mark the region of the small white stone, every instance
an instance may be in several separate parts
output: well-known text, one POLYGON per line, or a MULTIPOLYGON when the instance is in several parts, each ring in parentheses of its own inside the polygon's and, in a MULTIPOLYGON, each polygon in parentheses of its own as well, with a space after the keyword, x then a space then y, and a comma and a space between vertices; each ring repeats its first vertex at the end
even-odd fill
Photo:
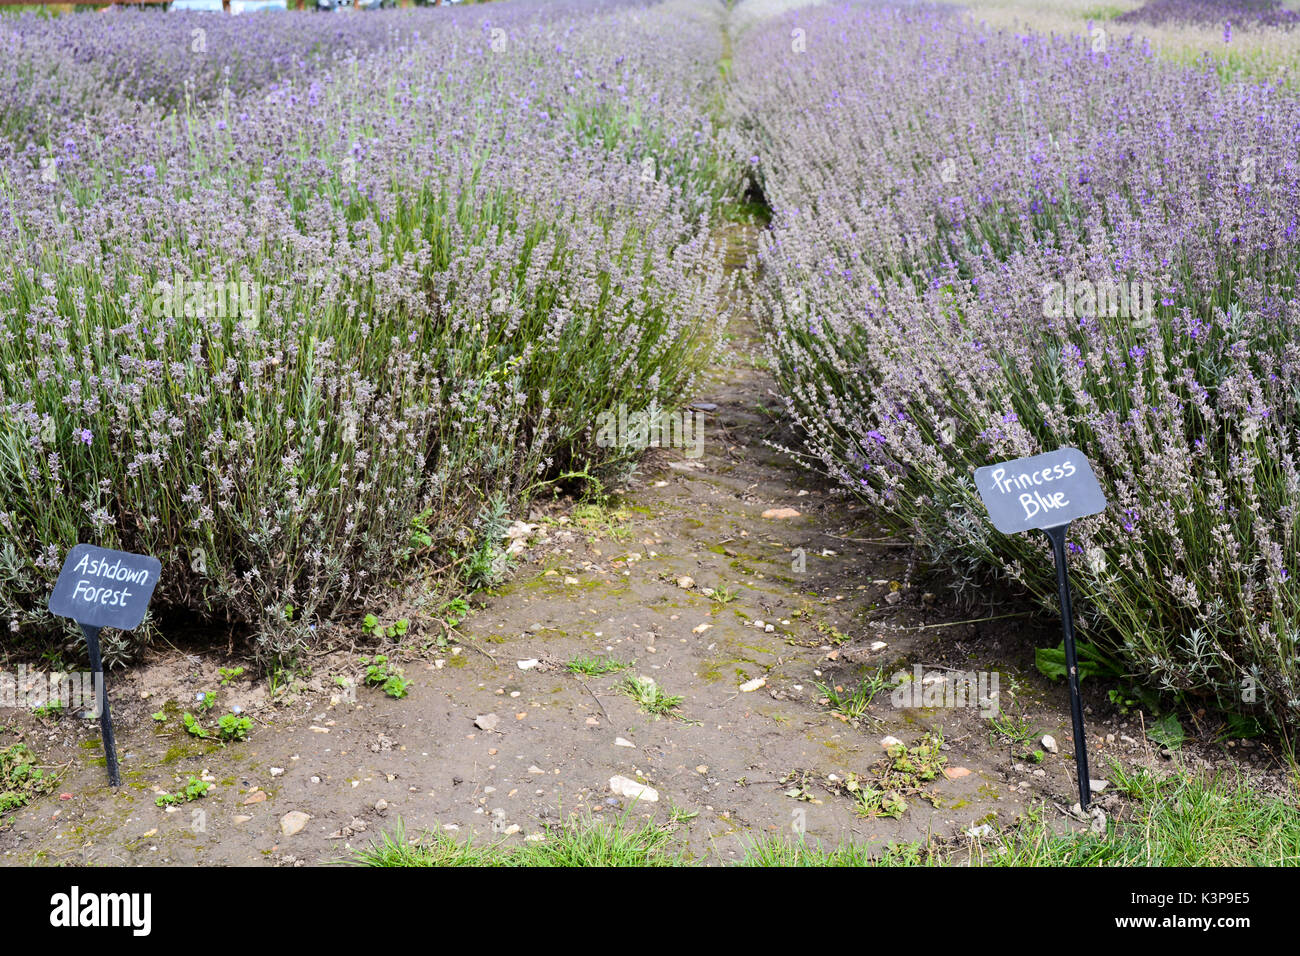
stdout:
POLYGON ((646 802, 657 802, 659 798, 658 792, 653 788, 622 776, 615 776, 610 779, 609 784, 611 791, 620 796, 630 799, 646 802))
POLYGON ((284 836, 289 837, 293 836, 302 831, 308 821, 311 819, 309 815, 301 811, 291 811, 283 816, 280 821, 281 829, 284 836))
POLYGON ((1041 747, 1047 752, 1055 754, 1059 752, 1059 748, 1055 738, 1050 735, 1044 735, 1040 741, 1041 747))

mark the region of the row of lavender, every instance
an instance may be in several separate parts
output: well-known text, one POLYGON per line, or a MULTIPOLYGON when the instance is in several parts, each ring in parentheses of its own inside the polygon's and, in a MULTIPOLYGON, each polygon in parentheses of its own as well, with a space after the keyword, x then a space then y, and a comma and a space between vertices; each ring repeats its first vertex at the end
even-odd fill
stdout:
POLYGON ((363 17, 345 39, 330 18, 290 15, 230 19, 147 14, 98 17, 109 33, 87 34, 88 16, 0 23, 0 47, 19 82, 0 86, 0 372, 0 617, 14 633, 51 627, 42 606, 61 554, 78 540, 154 554, 165 562, 155 609, 185 609, 255 625, 263 652, 285 656, 309 640, 315 623, 361 603, 421 553, 478 584, 495 570, 501 515, 565 472, 594 472, 627 451, 593 447, 594 420, 619 404, 671 406, 688 388, 718 322, 721 275, 706 234, 713 199, 734 191, 740 171, 707 112, 721 32, 706 9, 587 2, 385 12, 363 17))
POLYGON ((1281 0, 1146 0, 1140 8, 1115 16, 1116 22, 1161 25, 1205 25, 1224 28, 1226 41, 1231 41, 1232 28, 1269 28, 1292 29, 1300 20, 1300 13, 1283 5, 1281 0))
POLYGON ((1214 73, 1161 67, 1141 45, 989 32, 938 8, 883 9, 837 4, 802 10, 746 32, 736 46, 740 113, 761 153, 761 181, 776 218, 761 255, 771 357, 792 415, 808 438, 803 456, 917 536, 963 587, 1000 576, 1054 607, 1055 584, 1044 540, 999 535, 988 526, 970 477, 978 465, 1073 444, 1092 458, 1111 504, 1106 514, 1074 524, 1068 549, 1088 637, 1113 651, 1130 674, 1163 691, 1215 697, 1222 707, 1300 725, 1300 593, 1297 562, 1300 315, 1292 301, 1300 255, 1300 103, 1268 85, 1223 85, 1214 73))

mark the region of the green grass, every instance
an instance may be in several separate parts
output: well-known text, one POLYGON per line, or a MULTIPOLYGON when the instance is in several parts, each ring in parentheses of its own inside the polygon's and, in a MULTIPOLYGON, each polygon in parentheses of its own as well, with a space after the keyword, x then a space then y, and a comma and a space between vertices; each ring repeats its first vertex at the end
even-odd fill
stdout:
POLYGON ((588 817, 546 829, 544 841, 515 844, 498 843, 475 847, 472 838, 461 842, 443 833, 425 833, 413 841, 407 839, 404 826, 400 823, 367 848, 356 853, 350 862, 363 866, 388 867, 631 867, 684 865, 687 861, 680 848, 671 845, 671 829, 662 828, 650 821, 635 825, 624 815, 611 824, 588 817))
POLYGON ((1112 767, 1118 790, 1133 798, 1132 815, 1118 822, 1110 821, 1105 834, 1060 832, 1041 811, 1031 812, 1022 823, 989 843, 933 844, 895 844, 878 851, 852 843, 829 849, 772 837, 751 845, 743 864, 755 866, 901 866, 956 865, 1011 867, 1169 866, 1173 867, 1300 866, 1300 811, 1292 804, 1254 792, 1242 778, 1196 776, 1181 772, 1160 780, 1145 770, 1131 775, 1112 767))
POLYGON ((1094 20, 1103 21, 1112 20, 1125 12, 1125 8, 1113 5, 1101 5, 1082 12, 1080 15, 1083 20, 1094 20))
POLYGON ((745 856, 737 865, 751 867, 878 867, 942 865, 945 860, 935 851, 926 849, 918 844, 899 844, 890 846, 881 851, 860 844, 846 843, 829 849, 784 837, 763 839, 749 846, 745 856))
MULTIPOLYGON (((1161 780, 1145 770, 1130 774, 1112 766, 1116 788, 1131 799, 1120 822, 1110 821, 1104 835, 1063 830, 1055 813, 1031 812, 1020 824, 988 842, 969 841, 890 844, 882 847, 849 842, 831 847, 786 836, 762 838, 747 844, 744 857, 734 865, 762 867, 932 866, 1061 867, 1126 866, 1300 866, 1300 814, 1294 804, 1255 792, 1242 777, 1198 776, 1180 770, 1161 780)), ((401 823, 345 862, 368 866, 652 866, 699 865, 709 861, 692 858, 673 836, 677 826, 660 827, 651 821, 632 823, 626 813, 610 823, 587 816, 547 830, 545 842, 505 842, 476 846, 471 839, 461 842, 441 833, 426 833, 410 841, 401 823)))
POLYGON ((1035 734, 1031 725, 1025 717, 1000 712, 989 719, 990 729, 989 739, 991 746, 998 736, 1008 738, 1013 744, 1026 744, 1033 740, 1035 734))
POLYGON ((609 656, 594 656, 582 655, 574 658, 567 663, 566 667, 571 673, 578 674, 588 677, 595 677, 629 668, 633 663, 621 661, 609 656))
POLYGON ((651 677, 633 677, 629 676, 618 685, 618 689, 627 696, 631 697, 642 709, 657 716, 677 716, 676 712, 684 699, 680 696, 667 694, 651 677))
POLYGON ((815 684, 826 699, 829 709, 847 719, 859 719, 867 715, 868 710, 875 697, 889 687, 889 681, 884 675, 884 670, 881 668, 873 673, 865 674, 852 690, 846 690, 841 686, 830 686, 819 683, 815 684))

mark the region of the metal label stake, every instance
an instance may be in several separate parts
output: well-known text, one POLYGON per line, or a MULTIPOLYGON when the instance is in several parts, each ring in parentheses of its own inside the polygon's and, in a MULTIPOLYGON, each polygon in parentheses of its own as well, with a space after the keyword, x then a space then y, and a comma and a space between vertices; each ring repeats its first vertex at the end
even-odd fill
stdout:
POLYGON ((1000 532, 1012 534, 1030 530, 1044 530, 1052 544, 1059 593, 1081 809, 1087 810, 1090 803, 1090 783, 1068 575, 1066 539, 1070 521, 1104 511, 1106 501, 1089 463, 1080 451, 1068 447, 1044 454, 983 467, 975 471, 977 489, 995 527, 1000 532))
POLYGON ((1057 573, 1058 590, 1062 616, 1064 646, 1069 690, 1080 803, 1082 809, 1087 810, 1090 803, 1090 781, 1078 670, 1066 555, 1066 536, 1069 524, 1044 529, 1052 543, 1057 573))
POLYGON ((100 628, 109 627, 128 631, 140 626, 161 572, 161 564, 156 558, 79 544, 69 552, 49 601, 50 613, 77 621, 86 639, 110 785, 120 787, 120 775, 99 639, 100 628))
POLYGON ((96 707, 99 717, 110 785, 114 787, 120 786, 120 771, 117 756, 110 708, 103 671, 99 637, 100 628, 82 624, 81 628, 87 643, 96 698, 96 707))

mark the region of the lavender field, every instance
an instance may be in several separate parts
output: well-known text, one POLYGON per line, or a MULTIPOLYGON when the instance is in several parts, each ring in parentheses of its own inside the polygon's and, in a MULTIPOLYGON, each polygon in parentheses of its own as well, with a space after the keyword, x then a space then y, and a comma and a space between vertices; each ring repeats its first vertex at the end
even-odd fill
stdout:
MULTIPOLYGON (((450 738, 494 738, 499 711, 544 712, 510 681, 554 668, 585 681, 641 666, 564 706, 630 737, 612 702, 701 737, 678 758, 709 815, 753 776, 776 786, 776 826, 747 803, 691 846, 706 855, 720 834, 773 832, 812 798, 804 742, 763 744, 788 764, 758 773, 755 753, 709 752, 766 738, 722 716, 735 700, 814 701, 833 742, 847 726, 893 762, 873 788, 839 766, 822 787, 879 825, 924 800, 953 816, 881 838, 961 841, 970 864, 1293 864, 1300 858, 1292 742, 1300 726, 1300 112, 1300 10, 1278 0, 1122 0, 1116 4, 851 0, 501 0, 474 5, 232 16, 147 9, 0 16, 0 664, 76 659, 81 633, 46 607, 65 555, 80 542, 159 558, 163 570, 143 627, 103 633, 106 662, 132 680, 137 753, 181 717, 154 703, 170 695, 201 718, 242 660, 253 692, 232 692, 223 746, 260 732, 240 717, 301 699, 340 708, 367 684, 400 701, 416 669, 440 694, 416 712, 469 707, 450 738), (1023 802, 1033 767, 1058 753, 1045 710, 1010 712, 1022 682, 948 739, 989 741, 967 757, 972 786, 943 805, 918 780, 966 786, 942 729, 906 746, 870 707, 902 685, 889 665, 938 653, 950 671, 1021 653, 1051 696, 1059 586, 1046 538, 996 532, 974 484, 977 467, 1063 448, 1087 455, 1108 506, 1071 524, 1066 548, 1088 690, 1102 751, 1158 725, 1162 760, 1193 734, 1291 755, 1291 791, 1264 805, 1249 787, 1231 797, 1234 831, 1202 856, 1149 838, 1197 828, 1165 808, 1222 802, 1218 791, 1178 790, 1101 762, 1091 776, 1145 807, 1146 841, 1125 842, 1078 806, 1075 822, 1115 841, 1101 850, 1030 839, 972 851, 993 817, 953 810, 1007 791, 1023 802), (626 437, 626 421, 666 414, 697 442, 626 437), (668 695, 675 653, 709 706, 668 695), (164 659, 182 684, 183 694, 155 685, 164 659), (929 768, 903 786, 899 760, 929 768), (614 645, 650 638, 629 661, 614 645), (834 577, 803 578, 809 557, 834 577)), ((362 862, 441 865, 482 862, 437 840, 375 844, 362 862)), ((275 833, 228 844, 272 856, 315 815, 342 841, 366 829, 343 801, 275 833)), ((757 865, 805 862, 801 849, 766 842, 735 857, 757 865)), ((13 787, 0 758, 0 813, 52 792, 13 787)), ((1072 768, 1034 785, 1066 812, 1072 768)), ((640 801, 654 775, 638 765, 621 797, 640 801)), ((657 832, 644 831, 632 863, 663 852, 657 832)), ((457 751, 455 785, 488 758, 457 751)), ((518 861, 552 866, 539 839, 518 861)), ((382 720, 373 753, 397 754, 382 720)))

